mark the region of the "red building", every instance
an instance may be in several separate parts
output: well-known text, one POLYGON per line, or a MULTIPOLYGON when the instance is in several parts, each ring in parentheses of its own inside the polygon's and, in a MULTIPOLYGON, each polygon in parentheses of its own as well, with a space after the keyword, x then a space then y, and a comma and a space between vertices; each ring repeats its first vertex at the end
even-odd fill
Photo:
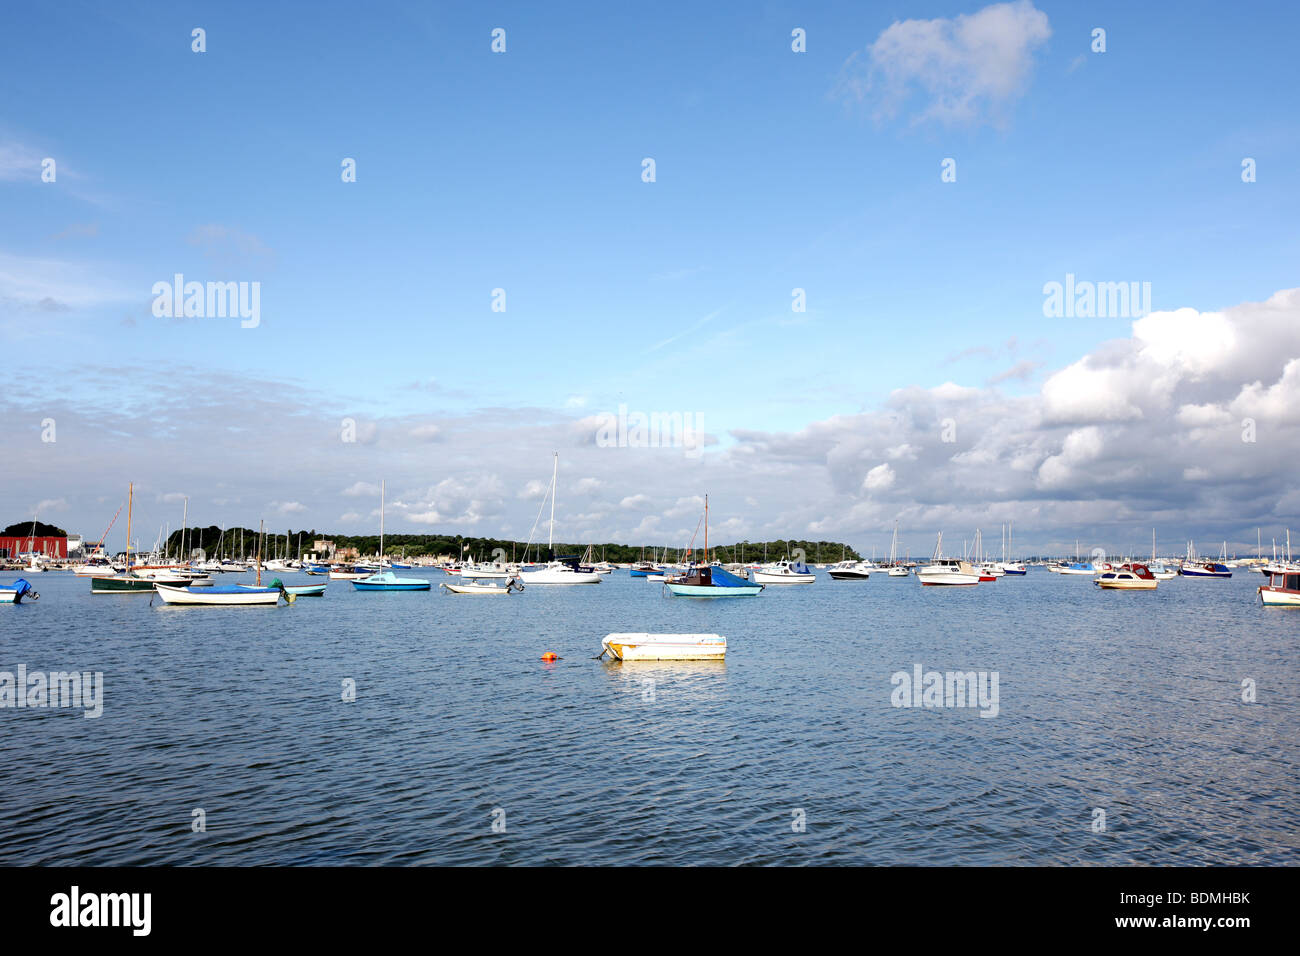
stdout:
POLYGON ((0 559, 14 559, 33 551, 52 559, 63 559, 68 556, 67 537, 19 536, 0 536, 0 559))

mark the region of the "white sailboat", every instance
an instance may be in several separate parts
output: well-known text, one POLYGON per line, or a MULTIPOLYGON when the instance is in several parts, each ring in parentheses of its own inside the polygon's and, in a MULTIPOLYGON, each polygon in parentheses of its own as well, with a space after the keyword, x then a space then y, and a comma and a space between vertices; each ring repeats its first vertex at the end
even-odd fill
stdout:
POLYGON ((553 476, 549 492, 551 503, 551 513, 548 536, 548 551, 553 557, 545 565, 537 568, 520 570, 518 577, 526 585, 580 585, 601 583, 603 577, 597 572, 580 570, 576 558, 569 562, 554 559, 553 540, 555 517, 555 503, 558 480, 558 453, 554 453, 553 476))

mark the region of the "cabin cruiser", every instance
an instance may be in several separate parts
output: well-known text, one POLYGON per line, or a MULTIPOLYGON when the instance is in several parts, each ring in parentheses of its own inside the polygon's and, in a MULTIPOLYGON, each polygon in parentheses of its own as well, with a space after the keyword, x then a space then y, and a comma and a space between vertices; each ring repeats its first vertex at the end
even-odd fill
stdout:
POLYGON ((802 561, 793 563, 786 558, 773 564, 768 564, 753 572, 753 582, 759 584, 779 584, 783 585, 804 584, 812 584, 816 581, 815 573, 802 561))
POLYGON ((872 568, 868 562, 861 561, 845 560, 832 565, 828 570, 829 576, 835 580, 869 580, 872 568))
POLYGON ((918 569, 917 576, 923 585, 975 585, 980 583, 980 575, 969 562, 959 559, 937 557, 930 564, 918 569))
POLYGON ((1093 581, 1095 585, 1104 589, 1147 590, 1153 590, 1157 588, 1158 583, 1152 572, 1143 564, 1124 564, 1119 568, 1106 571, 1093 581))
POLYGON ((1290 567, 1284 572, 1274 572, 1270 574, 1270 584, 1257 587, 1263 606, 1287 606, 1300 607, 1300 568, 1290 567))

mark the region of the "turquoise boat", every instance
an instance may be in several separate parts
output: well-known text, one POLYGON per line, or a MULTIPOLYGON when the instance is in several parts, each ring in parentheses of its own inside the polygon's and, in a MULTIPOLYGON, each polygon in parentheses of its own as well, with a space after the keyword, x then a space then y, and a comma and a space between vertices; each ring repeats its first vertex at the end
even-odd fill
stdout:
POLYGON ((706 566, 697 568, 684 575, 666 580, 665 585, 668 592, 676 596, 707 598, 736 597, 750 597, 758 595, 766 586, 740 578, 718 566, 706 566))
POLYGON ((351 581, 355 589, 365 591, 426 591, 431 589, 431 584, 428 580, 409 578, 400 578, 391 571, 387 571, 351 581))
MULTIPOLYGON (((327 585, 322 584, 320 585, 308 585, 282 586, 285 593, 296 597, 309 596, 324 596, 327 585)), ((258 590, 257 586, 244 584, 238 584, 236 587, 252 590, 258 590)))

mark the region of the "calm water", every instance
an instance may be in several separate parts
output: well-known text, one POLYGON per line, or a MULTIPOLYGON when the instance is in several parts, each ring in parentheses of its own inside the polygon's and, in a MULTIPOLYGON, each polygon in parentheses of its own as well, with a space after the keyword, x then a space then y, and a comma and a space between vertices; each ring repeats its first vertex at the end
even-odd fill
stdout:
POLYGON ((1175 579, 1152 593, 1103 593, 1085 579, 1031 571, 976 588, 936 589, 888 578, 769 589, 757 598, 709 602, 661 597, 661 586, 618 573, 596 587, 530 588, 507 598, 355 592, 347 582, 331 582, 326 596, 279 608, 151 608, 149 595, 90 596, 88 582, 57 571, 30 577, 43 598, 34 605, 0 606, 0 669, 103 671, 104 716, 85 720, 78 710, 0 710, 0 864, 809 864, 1245 864, 1298 862, 1300 611, 1261 608, 1253 591, 1262 577, 1239 570, 1230 581, 1175 579), (971 710, 891 707, 891 674, 919 663, 928 669, 998 671, 1001 713, 990 720, 971 710), (726 664, 623 664, 594 661, 604 633, 627 630, 718 632, 730 639, 726 664), (1258 682, 1258 704, 1241 703, 1242 679, 1258 682), (191 832, 193 809, 206 811, 207 833, 191 832), (1092 833, 1093 807, 1106 810, 1106 832, 1092 833), (340 700, 346 678, 356 681, 357 700, 340 700), (504 811, 505 833, 492 832, 496 808, 504 811), (564 659, 551 665, 538 660, 549 649, 564 659), (791 827, 802 809, 807 831, 791 827))

